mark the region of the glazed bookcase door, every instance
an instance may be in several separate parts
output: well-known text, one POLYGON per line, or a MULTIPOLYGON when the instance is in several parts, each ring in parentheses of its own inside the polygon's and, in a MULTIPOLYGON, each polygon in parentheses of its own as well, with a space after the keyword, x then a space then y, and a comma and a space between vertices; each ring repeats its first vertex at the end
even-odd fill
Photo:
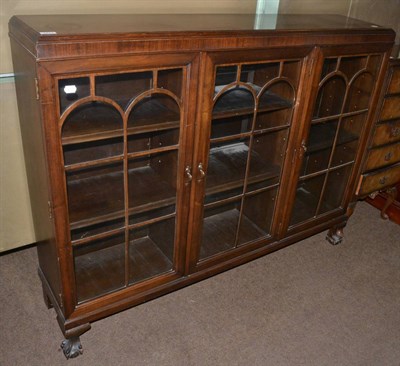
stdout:
POLYGON ((281 174, 289 137, 302 67, 304 63, 302 57, 288 59, 260 60, 249 62, 223 63, 216 62, 212 65, 214 74, 207 123, 209 129, 206 143, 207 149, 204 160, 199 162, 197 178, 203 182, 203 193, 199 200, 202 207, 200 218, 202 223, 198 238, 196 265, 207 265, 222 256, 243 250, 272 237, 272 226, 281 178, 281 174))
POLYGON ((304 155, 298 183, 294 205, 289 225, 289 229, 307 221, 312 220, 341 208, 344 197, 355 163, 361 135, 369 113, 371 98, 383 58, 381 54, 329 57, 324 59, 308 137, 302 144, 304 155))
POLYGON ((146 281, 176 274, 178 265, 177 231, 178 199, 181 194, 179 173, 185 110, 185 88, 187 76, 187 66, 180 66, 126 72, 94 73, 57 79, 60 120, 60 128, 68 205, 70 236, 73 260, 76 300, 78 304, 146 281))

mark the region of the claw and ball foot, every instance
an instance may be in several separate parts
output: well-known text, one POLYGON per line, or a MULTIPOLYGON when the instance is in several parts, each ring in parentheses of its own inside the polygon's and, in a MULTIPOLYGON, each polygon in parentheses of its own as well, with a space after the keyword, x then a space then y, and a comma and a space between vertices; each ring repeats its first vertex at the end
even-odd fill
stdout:
POLYGON ((341 243, 343 240, 343 228, 334 227, 330 229, 327 234, 326 239, 329 243, 333 245, 337 245, 341 243))
POLYGON ((72 337, 74 338, 65 339, 61 344, 61 350, 62 348, 64 354, 67 359, 74 358, 82 354, 83 353, 82 346, 80 342, 80 338, 78 337, 72 337))

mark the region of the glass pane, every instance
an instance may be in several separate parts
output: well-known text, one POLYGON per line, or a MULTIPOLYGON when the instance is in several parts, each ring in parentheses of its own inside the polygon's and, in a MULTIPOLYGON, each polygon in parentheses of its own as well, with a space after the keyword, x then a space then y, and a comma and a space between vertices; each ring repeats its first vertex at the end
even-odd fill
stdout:
POLYGON ((284 154, 286 149, 286 145, 288 130, 286 129, 277 132, 271 133, 258 134, 253 137, 251 152, 250 165, 248 177, 248 184, 247 191, 269 186, 278 183, 284 154))
POLYGON ((129 284, 136 283, 173 270, 175 223, 175 218, 167 220, 135 229, 130 230, 129 235, 129 284))
POLYGON ((200 250, 200 259, 203 259, 230 249, 234 248, 237 229, 240 212, 240 207, 241 201, 237 200, 228 204, 210 208, 206 208, 204 212, 204 216, 202 236, 202 244, 200 250))
POLYGON ((312 124, 310 131, 309 140, 307 146, 307 150, 303 162, 303 166, 301 171, 301 175, 307 175, 322 170, 327 169, 338 125, 338 120, 335 120, 324 123, 312 124))
POLYGON ((123 163, 117 163, 97 167, 93 167, 69 172, 66 173, 70 222, 72 230, 77 225, 81 226, 84 224, 88 225, 97 223, 104 220, 123 216, 124 212, 124 196, 123 167, 123 163))
POLYGON ((64 161, 65 165, 69 165, 84 162, 107 158, 109 157, 118 156, 123 154, 123 137, 116 137, 116 138, 101 140, 85 142, 77 144, 65 145, 63 147, 64 157, 64 161))
POLYGON ((174 204, 164 207, 151 209, 147 211, 141 212, 134 214, 130 215, 129 219, 129 223, 130 225, 144 222, 149 220, 158 218, 175 213, 175 204, 174 204))
POLYGON ((255 103, 254 98, 252 94, 248 89, 241 87, 236 87, 227 91, 220 96, 217 100, 214 106, 213 113, 213 119, 217 119, 240 115, 246 115, 254 113, 255 103))
POLYGON ((366 56, 356 56, 352 57, 342 57, 340 63, 339 70, 347 76, 349 83, 355 74, 365 68, 366 64, 367 58, 366 56))
POLYGON ((291 84, 297 88, 300 72, 301 66, 301 62, 299 61, 284 61, 283 66, 282 77, 284 77, 288 79, 291 84))
POLYGON ((241 196, 243 193, 243 187, 241 184, 239 187, 235 188, 229 188, 206 195, 204 202, 206 204, 223 200, 224 199, 241 196))
POLYGON ((62 140, 63 144, 70 144, 109 138, 113 137, 122 136, 123 132, 123 127, 122 118, 119 112, 112 106, 108 104, 97 102, 90 102, 74 109, 68 116, 63 124, 62 133, 62 140))
POLYGON ((238 246, 267 236, 270 232, 276 197, 277 189, 271 189, 258 194, 245 197, 243 208, 243 214, 241 219, 238 240, 238 246))
POLYGON ((350 86, 349 92, 346 101, 344 112, 352 112, 360 110, 367 109, 369 105, 370 98, 374 85, 374 79, 371 74, 367 73, 362 73, 354 79, 350 86))
POLYGON ((291 122, 292 114, 292 108, 283 108, 285 109, 280 109, 272 111, 268 111, 264 112, 260 111, 257 114, 255 128, 256 131, 271 128, 282 126, 289 126, 291 122))
POLYGON ((130 135, 128 137, 128 153, 131 153, 144 151, 168 146, 177 145, 179 142, 179 129, 173 129, 169 130, 164 130, 145 133, 130 135))
POLYGON ((314 118, 320 118, 324 117, 333 116, 341 113, 344 98, 346 90, 346 84, 343 78, 338 76, 333 76, 326 81, 320 88, 316 102, 313 114, 314 118))
POLYGON ((316 177, 301 180, 298 185, 290 225, 294 225, 304 221, 315 216, 324 181, 326 174, 323 174, 316 177))
POLYGON ((211 139, 233 135, 245 133, 251 130, 253 118, 253 113, 248 115, 240 116, 234 116, 226 118, 218 119, 212 121, 211 130, 211 139))
POLYGON ((335 58, 328 58, 324 60, 323 68, 321 76, 321 80, 322 80, 329 74, 335 71, 336 69, 337 63, 337 59, 335 58))
POLYGON ((182 84, 183 76, 182 69, 169 69, 165 70, 158 70, 158 76, 157 87, 163 89, 169 90, 179 98, 181 97, 182 91, 182 84))
POLYGON ((217 93, 225 86, 236 81, 237 70, 237 66, 218 66, 216 70, 215 89, 215 93, 217 93))
POLYGON ((112 220, 93 225, 80 227, 75 229, 71 231, 71 239, 72 241, 86 238, 95 235, 111 231, 111 230, 120 229, 125 226, 125 218, 120 218, 112 220))
POLYGON ((352 165, 332 171, 328 174, 328 178, 324 194, 322 200, 320 209, 318 214, 324 213, 340 207, 343 197, 348 181, 350 175, 352 170, 352 165))
POLYGON ((259 97, 258 108, 259 111, 274 110, 278 109, 291 108, 293 104, 294 100, 294 91, 291 85, 284 81, 280 81, 273 84, 259 97))
POLYGON ((362 114, 354 116, 348 117, 342 119, 339 131, 338 138, 337 146, 336 146, 331 166, 335 166, 350 162, 354 160, 356 153, 358 145, 360 134, 365 121, 366 114, 362 114))
POLYGON ((152 82, 153 75, 152 71, 146 71, 142 72, 106 75, 96 77, 96 95, 106 97, 111 99, 118 103, 124 110, 127 107, 129 103, 142 93, 151 89, 152 89, 152 82))
POLYGON ((156 154, 140 158, 130 160, 128 165, 129 173, 129 213, 136 214, 158 208, 175 205, 176 188, 177 154, 176 150, 164 153, 156 154))
POLYGON ((254 85, 255 89, 258 90, 271 80, 279 76, 280 62, 274 62, 272 63, 255 64, 245 65, 242 66, 241 70, 240 81, 248 83, 254 85))
POLYGON ((377 73, 379 69, 381 63, 382 57, 381 55, 371 55, 369 58, 367 66, 367 70, 373 75, 376 76, 377 73))
POLYGON ((125 244, 124 233, 104 239, 98 240, 82 246, 74 247, 73 252, 74 256, 75 276, 78 303, 87 300, 97 297, 124 287, 125 283, 125 259, 124 261, 125 244))
POLYGON ((60 108, 60 112, 63 113, 66 109, 66 108, 72 104, 76 101, 90 95, 90 81, 89 77, 80 77, 78 78, 74 78, 59 80, 58 85, 59 96, 60 108))
POLYGON ((180 108, 173 98, 164 94, 153 94, 142 99, 135 105, 130 113, 128 121, 128 133, 138 133, 150 131, 158 129, 163 129, 178 128, 180 124, 180 108))
POLYGON ((225 191, 232 189, 243 187, 249 150, 249 138, 245 138, 232 141, 219 143, 212 143, 211 146, 206 179, 206 195, 213 194, 220 191, 225 191))

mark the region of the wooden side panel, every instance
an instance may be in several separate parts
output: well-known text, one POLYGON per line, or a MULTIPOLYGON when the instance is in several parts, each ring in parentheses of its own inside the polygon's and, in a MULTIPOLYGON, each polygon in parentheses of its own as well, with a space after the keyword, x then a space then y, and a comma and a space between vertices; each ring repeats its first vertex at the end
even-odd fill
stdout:
POLYGON ((16 82, 16 87, 21 130, 28 181, 33 218, 38 251, 39 265, 47 280, 56 298, 60 303, 60 279, 55 241, 53 227, 53 222, 51 216, 51 207, 47 173, 47 167, 43 134, 40 103, 37 99, 35 76, 36 78, 36 63, 33 57, 20 45, 11 38, 11 44, 16 82))

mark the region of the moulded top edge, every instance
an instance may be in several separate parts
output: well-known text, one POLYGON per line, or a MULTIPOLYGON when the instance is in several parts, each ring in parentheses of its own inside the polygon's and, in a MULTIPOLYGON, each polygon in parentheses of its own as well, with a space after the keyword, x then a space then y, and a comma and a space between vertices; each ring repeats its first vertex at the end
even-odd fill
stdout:
POLYGON ((20 15, 10 18, 10 32, 23 34, 33 41, 76 39, 133 38, 137 37, 172 36, 201 36, 221 34, 228 35, 231 31, 232 35, 244 34, 255 35, 290 33, 296 32, 317 33, 325 32, 330 33, 365 32, 389 34, 394 32, 389 29, 348 17, 337 15, 311 14, 313 15, 297 14, 258 15, 250 14, 129 14, 86 15, 75 14, 71 15, 20 15))

